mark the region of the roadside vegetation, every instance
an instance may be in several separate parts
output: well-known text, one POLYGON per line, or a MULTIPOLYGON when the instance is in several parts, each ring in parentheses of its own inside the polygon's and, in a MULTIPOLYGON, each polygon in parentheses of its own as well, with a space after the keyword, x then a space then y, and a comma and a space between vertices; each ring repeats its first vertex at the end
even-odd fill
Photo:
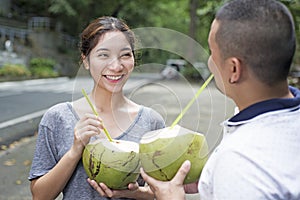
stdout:
POLYGON ((1 82, 5 81, 30 79, 45 78, 49 78, 58 77, 59 73, 55 70, 56 62, 55 60, 47 58, 34 58, 30 60, 29 66, 22 65, 18 64, 6 64, 1 68, 0 69, 0 80, 1 82))

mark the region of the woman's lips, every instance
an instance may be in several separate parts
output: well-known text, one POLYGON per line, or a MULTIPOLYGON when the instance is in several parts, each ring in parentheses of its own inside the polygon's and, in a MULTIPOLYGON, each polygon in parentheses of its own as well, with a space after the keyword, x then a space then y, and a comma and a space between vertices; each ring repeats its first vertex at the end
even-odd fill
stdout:
POLYGON ((117 81, 121 79, 124 75, 104 75, 108 80, 113 81, 117 81))

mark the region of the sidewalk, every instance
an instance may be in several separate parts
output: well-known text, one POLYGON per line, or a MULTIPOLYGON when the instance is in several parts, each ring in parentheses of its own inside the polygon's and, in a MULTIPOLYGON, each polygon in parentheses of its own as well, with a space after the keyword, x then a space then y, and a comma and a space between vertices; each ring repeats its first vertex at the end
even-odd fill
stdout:
MULTIPOLYGON (((127 96, 134 101, 140 104, 151 107, 161 113, 169 127, 200 87, 200 84, 191 84, 184 80, 163 80, 139 87, 127 93, 127 96)), ((221 138, 221 128, 219 124, 225 119, 233 114, 234 104, 217 90, 214 86, 214 84, 210 84, 202 93, 187 112, 179 123, 182 126, 196 131, 205 133, 210 148, 213 149, 221 138)), ((27 200, 31 199, 31 196, 29 188, 30 183, 27 179, 35 146, 35 136, 27 138, 24 138, 13 147, 5 151, 0 152, 0 200, 27 200)), ((197 195, 189 195, 188 199, 193 200, 197 199, 197 195)))

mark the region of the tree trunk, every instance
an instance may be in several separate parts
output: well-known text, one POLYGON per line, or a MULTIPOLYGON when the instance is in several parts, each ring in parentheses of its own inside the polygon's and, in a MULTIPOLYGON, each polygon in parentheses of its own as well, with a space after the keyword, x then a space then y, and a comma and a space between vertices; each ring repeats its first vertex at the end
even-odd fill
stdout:
POLYGON ((199 4, 199 0, 190 0, 189 3, 189 11, 190 19, 189 32, 189 36, 194 39, 196 39, 197 23, 197 9, 199 4))
POLYGON ((186 44, 188 45, 187 50, 188 48, 187 55, 187 60, 193 64, 198 60, 197 50, 194 44, 194 41, 192 40, 196 40, 197 26, 197 9, 199 5, 199 1, 201 0, 189 0, 189 9, 190 21, 189 30, 190 44, 186 44))

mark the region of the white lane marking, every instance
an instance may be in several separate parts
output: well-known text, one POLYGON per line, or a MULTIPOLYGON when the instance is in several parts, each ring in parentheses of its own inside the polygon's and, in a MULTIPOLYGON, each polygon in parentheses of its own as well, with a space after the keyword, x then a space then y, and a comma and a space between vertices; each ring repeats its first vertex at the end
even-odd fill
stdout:
POLYGON ((42 110, 29 114, 25 115, 21 117, 20 117, 10 120, 0 123, 0 129, 5 128, 9 126, 10 126, 23 122, 27 121, 34 118, 42 116, 48 109, 44 109, 46 110, 42 110))

